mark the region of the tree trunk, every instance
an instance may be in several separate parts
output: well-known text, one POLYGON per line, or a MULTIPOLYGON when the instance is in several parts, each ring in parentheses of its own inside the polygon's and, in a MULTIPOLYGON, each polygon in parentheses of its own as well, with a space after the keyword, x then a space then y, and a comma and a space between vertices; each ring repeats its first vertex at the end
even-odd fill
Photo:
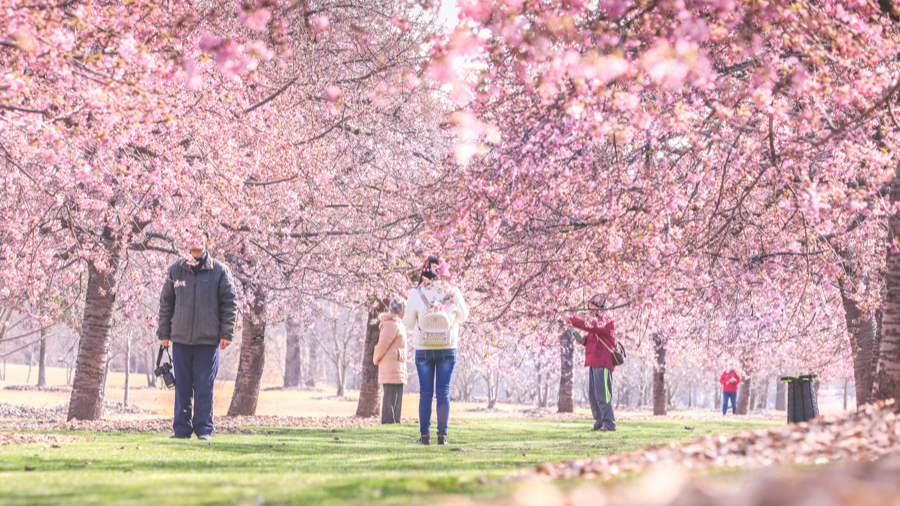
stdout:
POLYGON ((42 387, 46 386, 46 328, 42 328, 40 331, 40 339, 38 379, 37 384, 38 387, 42 387))
POLYGON ((843 410, 847 412, 848 406, 848 394, 849 382, 849 378, 845 378, 843 390, 843 410))
POLYGON ((496 403, 497 399, 493 386, 493 382, 492 373, 488 372, 485 377, 486 382, 487 386, 488 404, 487 409, 493 409, 496 403))
POLYGON ((786 395, 787 389, 785 383, 780 381, 780 379, 776 378, 776 389, 775 410, 780 411, 786 411, 786 395))
POLYGON ((156 377, 154 373, 155 367, 154 356, 154 352, 152 347, 148 349, 147 348, 146 353, 143 353, 145 366, 145 371, 147 378, 147 386, 156 388, 157 386, 156 377))
POLYGON ((876 340, 876 325, 874 315, 861 310, 855 302, 847 296, 843 280, 839 280, 840 290, 850 342, 853 363, 857 405, 866 404, 872 391, 873 376, 872 372, 873 352, 873 347, 876 340))
POLYGON ((666 365, 666 353, 665 344, 662 338, 659 334, 654 333, 652 337, 655 354, 655 362, 653 372, 653 414, 659 416, 663 416, 667 414, 667 401, 665 375, 666 365))
POLYGON ((872 376, 872 389, 869 393, 868 400, 871 402, 874 398, 874 384, 876 376, 874 371, 876 371, 880 362, 880 350, 883 339, 883 317, 884 313, 883 308, 880 308, 875 311, 875 323, 876 327, 875 334, 875 341, 872 348, 872 357, 871 370, 873 371, 872 376))
POLYGON ((760 384, 757 390, 756 403, 752 405, 757 409, 766 409, 767 407, 769 377, 764 377, 762 384, 760 384))
POLYGON ((286 338, 284 385, 284 387, 288 388, 300 386, 301 367, 302 363, 301 358, 301 329, 300 324, 294 317, 288 317, 285 324, 286 338))
POLYGON ((97 269, 92 261, 88 262, 88 280, 81 334, 68 412, 66 420, 99 420, 102 415, 107 365, 109 357, 112 313, 115 301, 116 278, 119 260, 119 253, 114 251, 109 254, 108 272, 102 272, 97 269))
POLYGON ((233 396, 226 416, 254 416, 256 411, 261 381, 265 360, 265 343, 266 323, 265 319, 266 297, 262 289, 255 286, 253 291, 254 297, 252 304, 252 320, 245 314, 243 318, 243 326, 239 364, 233 396))
POLYGON ((493 396, 493 402, 492 407, 499 401, 500 379, 500 375, 499 370, 495 375, 494 379, 493 396))
POLYGON ((563 332, 559 338, 559 343, 561 348, 560 383, 559 388, 558 413, 573 413, 574 409, 573 386, 574 386, 573 363, 574 347, 572 330, 570 329, 563 332))
MULTIPOLYGON (((874 399, 881 400, 900 397, 900 348, 900 250, 895 250, 894 243, 900 239, 900 212, 896 212, 889 217, 888 244, 884 277, 886 293, 884 298, 881 328, 882 333, 880 347, 878 367, 873 391, 874 399)), ((895 207, 900 201, 900 168, 890 185, 890 204, 895 207)))
POLYGON ((549 398, 547 385, 549 381, 549 373, 543 373, 538 379, 538 386, 537 390, 538 396, 538 407, 543 408, 547 408, 549 402, 549 398))
POLYGON ((544 408, 548 407, 550 399, 551 388, 550 387, 550 380, 551 374, 547 373, 544 380, 543 387, 543 403, 542 407, 544 408))
POLYGON ((129 403, 130 376, 131 362, 131 341, 130 337, 126 340, 125 361, 125 373, 124 396, 124 400, 123 402, 126 407, 129 403))
POLYGON ((375 347, 378 342, 380 333, 378 315, 387 310, 388 300, 382 299, 375 301, 368 314, 368 323, 362 359, 360 392, 356 416, 363 417, 371 417, 376 416, 380 413, 381 401, 381 391, 378 380, 378 368, 373 361, 375 347))
MULTIPOLYGON (((345 395, 346 376, 347 366, 345 362, 344 365, 336 364, 336 371, 337 389, 336 396, 341 397, 345 395)), ((341 360, 346 362, 346 358, 342 356, 341 360)))
POLYGON ((308 361, 306 386, 312 388, 316 388, 316 373, 318 362, 318 344, 312 339, 310 339, 308 345, 308 361))
POLYGON ((27 351, 28 369, 25 383, 26 385, 30 383, 30 376, 34 363, 35 353, 32 346, 31 349, 25 350, 27 351))
POLYGON ((752 382, 752 378, 748 372, 739 386, 736 410, 736 414, 741 415, 745 415, 749 413, 751 392, 753 386, 752 382))

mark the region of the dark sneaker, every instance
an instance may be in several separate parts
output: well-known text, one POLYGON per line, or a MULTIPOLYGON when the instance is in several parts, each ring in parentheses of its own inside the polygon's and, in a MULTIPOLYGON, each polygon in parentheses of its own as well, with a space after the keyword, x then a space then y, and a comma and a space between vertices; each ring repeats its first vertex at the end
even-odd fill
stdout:
POLYGON ((602 432, 614 432, 618 429, 611 429, 606 427, 602 427, 598 429, 598 430, 602 432))
POLYGON ((443 435, 439 434, 438 436, 438 440, 437 444, 440 445, 446 445, 448 444, 447 435, 443 435))
POLYGON ((430 435, 428 434, 423 434, 419 440, 418 441, 419 444, 426 445, 430 445, 430 435))
POLYGON ((183 435, 175 434, 171 436, 170 435, 170 439, 191 439, 191 435, 183 435))
POLYGON ((596 421, 593 426, 593 428, 592 430, 596 431, 600 430, 602 426, 602 422, 596 421))
POLYGON ((204 435, 199 435, 198 438, 200 440, 207 441, 211 441, 211 439, 212 439, 210 434, 202 434, 204 435))

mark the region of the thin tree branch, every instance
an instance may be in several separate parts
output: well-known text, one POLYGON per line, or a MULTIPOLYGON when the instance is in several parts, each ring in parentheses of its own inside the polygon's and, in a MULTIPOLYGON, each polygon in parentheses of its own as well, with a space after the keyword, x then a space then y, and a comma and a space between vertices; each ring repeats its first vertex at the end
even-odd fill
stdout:
POLYGON ((243 111, 243 114, 247 114, 271 101, 285 91, 289 87, 293 84, 298 80, 299 76, 295 76, 283 86, 274 93, 268 97, 261 101, 249 107, 243 111))

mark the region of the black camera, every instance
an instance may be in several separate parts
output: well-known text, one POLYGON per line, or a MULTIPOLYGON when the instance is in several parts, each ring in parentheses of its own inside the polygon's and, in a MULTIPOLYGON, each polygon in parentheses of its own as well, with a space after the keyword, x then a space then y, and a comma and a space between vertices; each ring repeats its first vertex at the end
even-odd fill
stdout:
POLYGON ((157 366, 154 372, 155 376, 159 377, 161 376, 167 388, 171 388, 175 387, 176 383, 174 375, 172 371, 173 367, 171 362, 172 360, 167 348, 160 346, 157 361, 157 366), (169 358, 169 362, 161 364, 164 349, 169 358))

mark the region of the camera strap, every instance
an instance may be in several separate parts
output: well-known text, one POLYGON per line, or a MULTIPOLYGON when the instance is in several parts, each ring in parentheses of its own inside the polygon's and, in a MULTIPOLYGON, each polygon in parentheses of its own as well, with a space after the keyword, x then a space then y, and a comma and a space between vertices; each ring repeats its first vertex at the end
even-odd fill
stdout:
POLYGON ((172 362, 172 359, 167 347, 160 346, 157 359, 156 366, 157 368, 160 367, 162 358, 163 356, 163 352, 165 349, 166 354, 168 355, 169 361, 170 362, 172 362))

